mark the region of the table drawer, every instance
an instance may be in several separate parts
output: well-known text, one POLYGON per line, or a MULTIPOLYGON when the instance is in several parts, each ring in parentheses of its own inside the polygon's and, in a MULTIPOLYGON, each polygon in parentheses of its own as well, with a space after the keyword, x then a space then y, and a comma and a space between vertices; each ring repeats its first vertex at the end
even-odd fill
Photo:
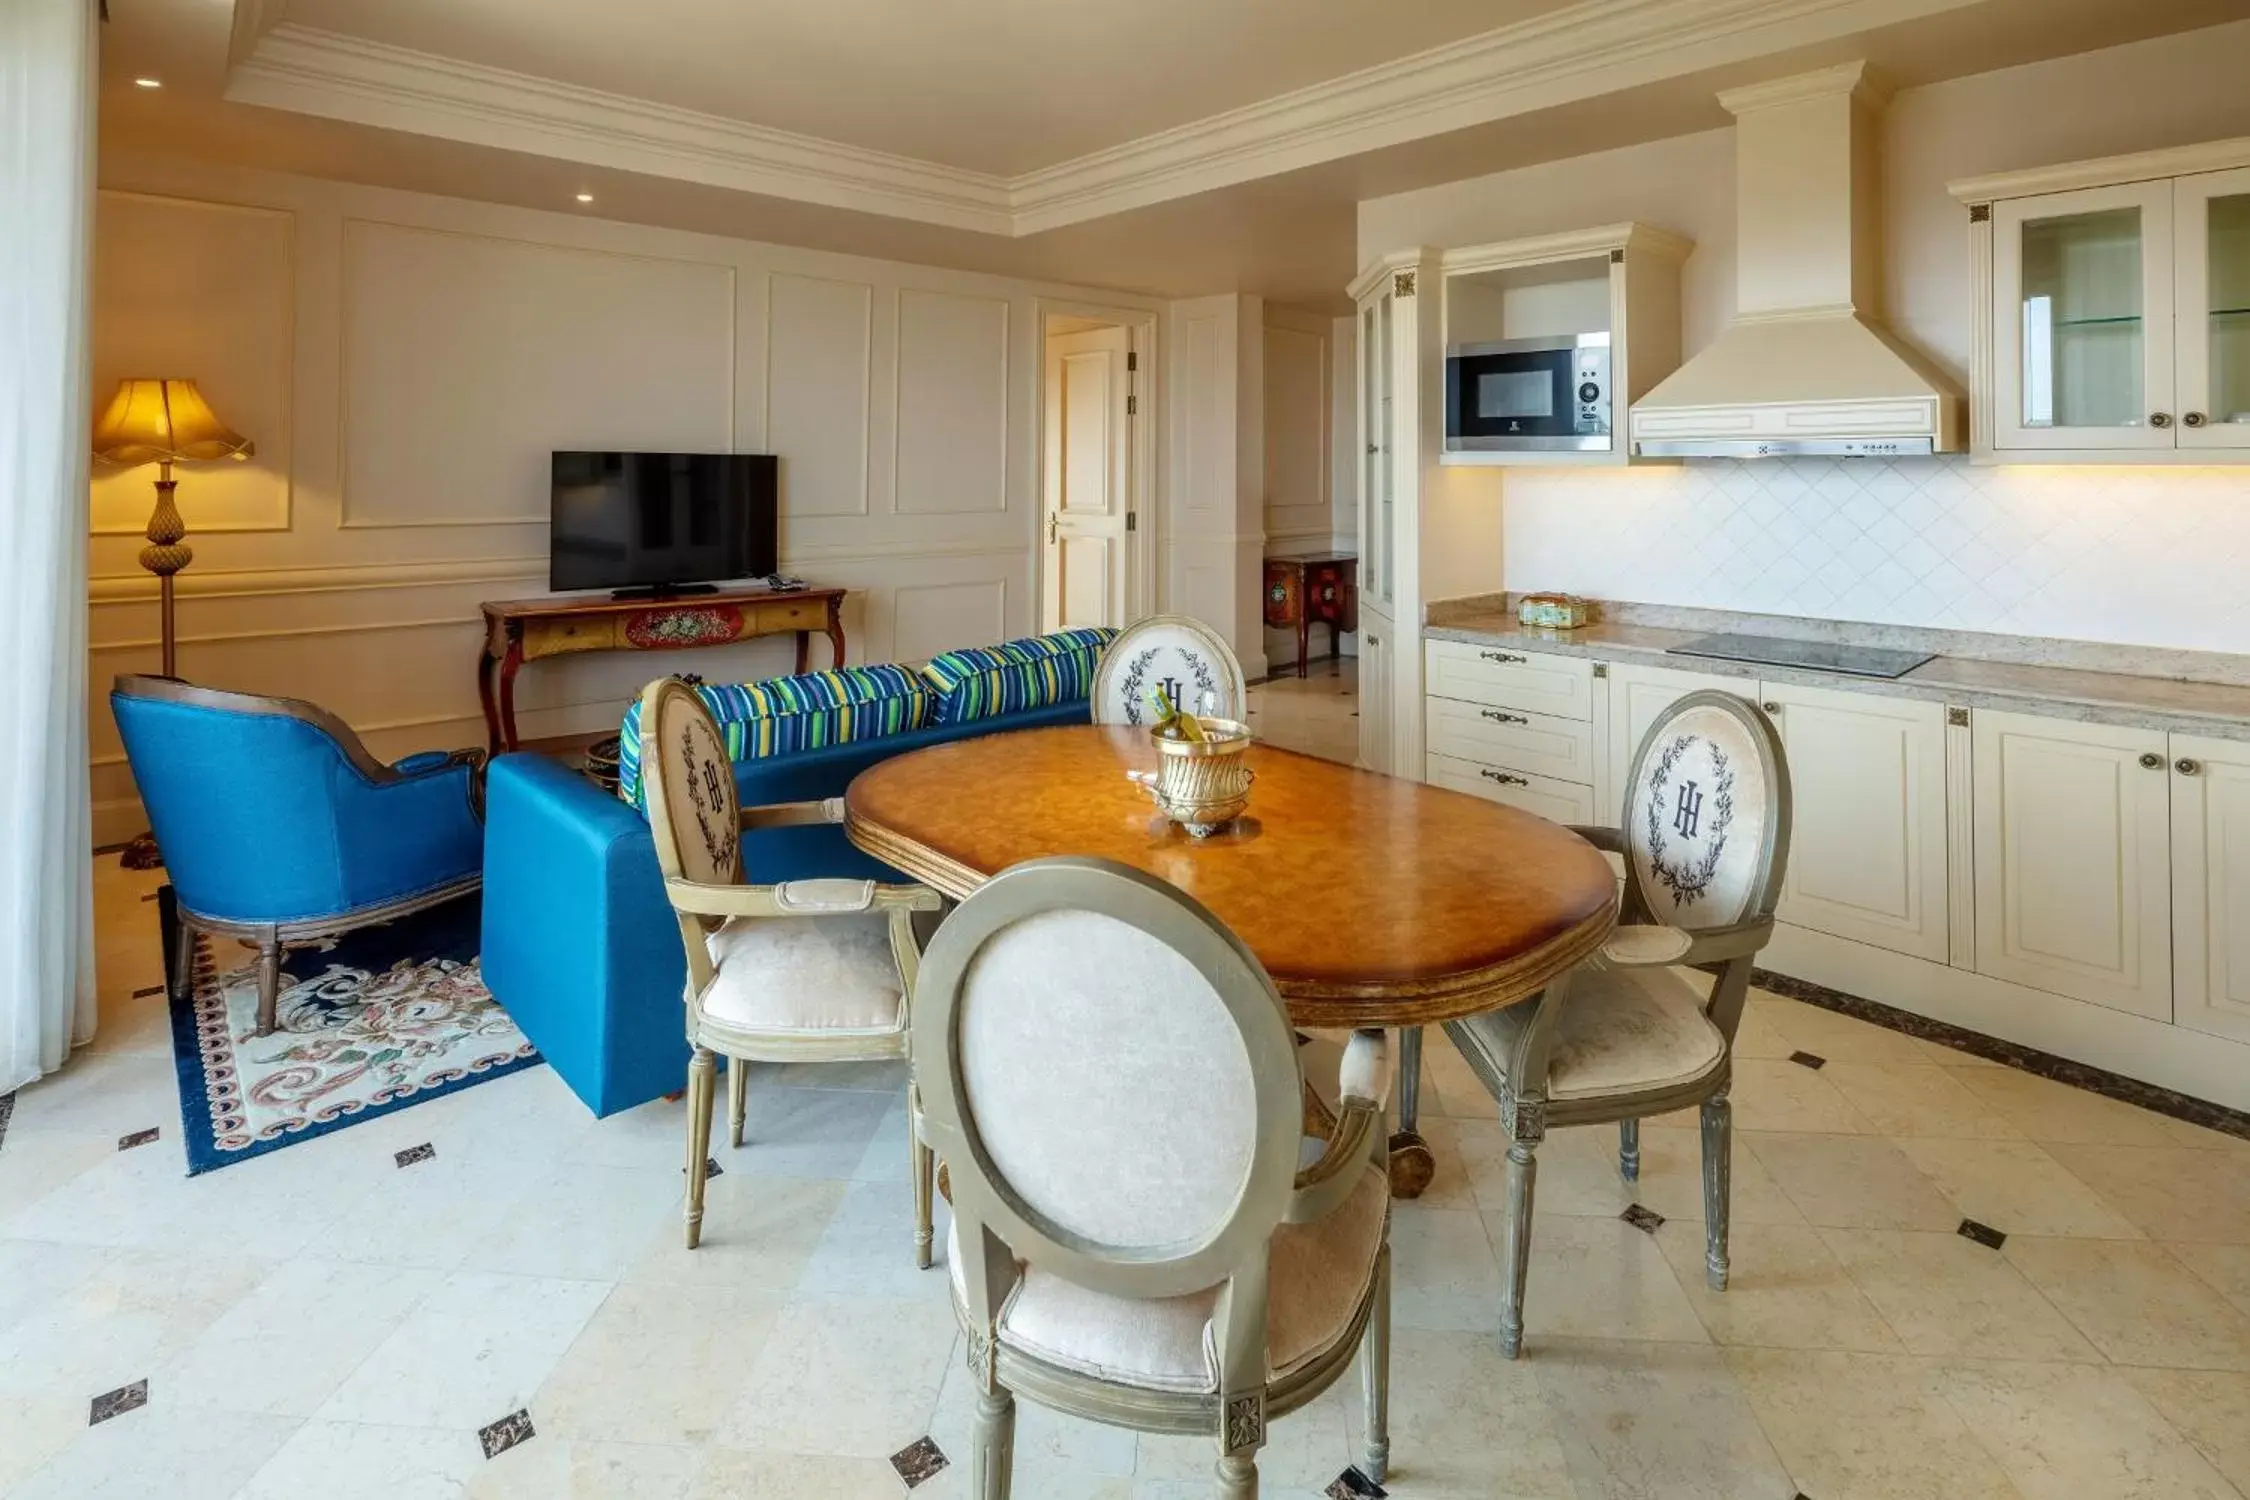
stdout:
POLYGON ((1558 823, 1587 824, 1598 822, 1592 785, 1501 769, 1454 757, 1432 753, 1427 756, 1426 780, 1432 784, 1481 797, 1526 811, 1558 823))
POLYGON ((1426 747, 1433 754, 1507 768, 1552 779, 1593 784, 1595 758, 1593 725, 1589 722, 1447 699, 1426 699, 1426 747))
POLYGON ((1584 659, 1544 655, 1450 641, 1430 641, 1427 646, 1427 692, 1430 696, 1589 722, 1593 716, 1593 662, 1584 659))
POLYGON ((526 621, 523 628, 523 659, 528 661, 561 654, 618 649, 619 643, 619 619, 616 615, 588 614, 584 615, 565 615, 526 621))
POLYGON ((792 599, 758 604, 749 633, 770 633, 788 630, 825 630, 828 618, 828 608, 825 600, 792 599))

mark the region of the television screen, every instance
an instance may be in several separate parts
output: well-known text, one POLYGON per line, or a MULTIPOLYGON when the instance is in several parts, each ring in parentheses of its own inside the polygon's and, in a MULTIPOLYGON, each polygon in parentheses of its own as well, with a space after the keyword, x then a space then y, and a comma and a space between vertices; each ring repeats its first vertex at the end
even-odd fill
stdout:
POLYGON ((550 587, 557 590, 612 588, 659 589, 766 575, 777 571, 777 460, 771 455, 557 452, 552 455, 550 587))

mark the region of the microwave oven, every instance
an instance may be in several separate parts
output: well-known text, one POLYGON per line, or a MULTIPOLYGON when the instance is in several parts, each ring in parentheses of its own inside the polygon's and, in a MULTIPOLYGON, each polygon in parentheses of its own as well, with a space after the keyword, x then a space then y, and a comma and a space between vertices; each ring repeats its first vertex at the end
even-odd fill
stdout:
POLYGON ((1607 332, 1449 345, 1446 360, 1444 448, 1448 452, 1564 451, 1608 451, 1613 442, 1610 336, 1607 332))

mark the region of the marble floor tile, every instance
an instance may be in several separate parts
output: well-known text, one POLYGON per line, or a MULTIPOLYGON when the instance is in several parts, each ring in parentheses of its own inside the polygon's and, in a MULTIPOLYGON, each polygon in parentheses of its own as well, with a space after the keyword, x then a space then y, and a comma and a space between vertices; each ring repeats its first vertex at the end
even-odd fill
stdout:
MULTIPOLYGON (((176 1119, 160 1140, 128 1151, 118 1151, 114 1137, 80 1169, 0 1221, 0 1233, 13 1237, 115 1247, 155 1248, 163 1230, 188 1209, 197 1195, 187 1175, 176 1119)), ((11 1127, 6 1157, 20 1149, 35 1149, 11 1127)))
MULTIPOLYGON (((688 1500, 850 1500, 854 1497, 908 1494, 885 1459, 824 1457, 791 1453, 714 1449, 702 1454, 685 1494, 688 1500)), ((929 1495, 933 1487, 927 1484, 913 1494, 929 1495)), ((965 1458, 955 1459, 955 1467, 965 1469, 965 1458)))
POLYGON ((1928 1137, 1998 1140, 2022 1139, 2022 1131, 1981 1100, 1946 1069, 1925 1063, 1873 1063, 1837 1060, 1824 1067, 1818 1075, 1832 1084, 1879 1132, 1895 1138, 1928 1137))
POLYGON ((2150 1148, 2077 1144, 2051 1147, 2054 1158, 2142 1231, 2157 1239, 2250 1245, 2250 1155, 2174 1147, 2150 1148))
POLYGON ((1900 1352, 1904 1346, 1814 1228, 1781 1224, 1734 1225, 1729 1237, 1730 1280, 1724 1292, 1711 1291, 1706 1278, 1703 1224, 1678 1220, 1661 1226, 1653 1240, 1669 1261, 1684 1295, 1713 1339, 1722 1344, 1810 1350, 1900 1352))
POLYGON ((403 1169, 392 1165, 374 1187, 331 1221, 322 1234, 322 1252, 339 1259, 449 1271, 461 1267, 470 1252, 502 1232, 516 1218, 533 1185, 545 1174, 543 1164, 519 1166, 500 1156, 448 1149, 451 1140, 439 1141, 436 1157, 403 1169))
POLYGON ((155 1374, 155 1382, 226 1410, 303 1418, 312 1415, 372 1351, 398 1330, 415 1307, 437 1289, 443 1277, 431 1271, 308 1259, 279 1263, 268 1277, 155 1374))
MULTIPOLYGON (((1617 1170, 1618 1133, 1614 1125, 1570 1127, 1552 1131, 1539 1149, 1537 1190, 1539 1210, 1590 1216, 1614 1216, 1636 1201, 1670 1219, 1703 1218, 1701 1130, 1644 1123, 1640 1131, 1641 1169, 1637 1182, 1625 1182, 1617 1170)), ((1731 1218, 1734 1223, 1803 1224, 1804 1218, 1761 1165, 1738 1141, 1731 1157, 1731 1218)), ((1505 1208, 1505 1137, 1496 1126, 1465 1155, 1478 1203, 1488 1211, 1505 1208)))
POLYGON ((2043 1142, 2162 1146, 2174 1143, 2164 1118, 2104 1096, 2010 1068, 1963 1069, 1954 1072, 1962 1084, 2031 1139, 2043 1142))
POLYGON ((2059 1164, 2044 1146, 2028 1141, 1985 1141, 1950 1139, 1903 1139, 1896 1144, 1964 1216, 2011 1234, 2130 1239, 2142 1238, 2141 1232, 2059 1164))
POLYGON ((1786 1060, 1799 1046, 1785 1034, 1779 1015, 1774 1008, 1780 1001, 1754 993, 1746 999, 1743 1015, 1738 1023, 1733 1052, 1736 1059, 1786 1060))
POLYGON ((12 1124, 7 1129, 7 1148, 0 1151, 0 1234, 7 1234, 16 1215, 93 1167, 118 1154, 115 1138, 86 1132, 41 1132, 22 1129, 12 1124))
POLYGON ((1491 1335, 1453 1331, 1399 1329, 1394 1331, 1390 1406, 1391 1476, 1385 1483, 1395 1495, 1423 1500, 1485 1500, 1498 1495, 1524 1500, 1573 1500, 1576 1495, 1553 1415, 1543 1398, 1537 1371, 1544 1357, 1505 1360, 1491 1335))
POLYGON ((1717 1347, 1560 1341, 1542 1348, 1533 1364, 1579 1500, 1788 1500, 1797 1491, 1717 1347))
POLYGON ((1499 1105, 1455 1048, 1440 1026, 1425 1028, 1421 1106, 1423 1113, 1437 1112, 1452 1118, 1498 1120, 1499 1105))
MULTIPOLYGON (((1270 1423, 1259 1459, 1262 1486, 1320 1491, 1355 1460, 1357 1427, 1346 1417, 1345 1387, 1358 1385, 1359 1375, 1356 1366, 1318 1399, 1270 1423)), ((1141 1433, 1134 1477, 1143 1481, 1208 1481, 1219 1451, 1215 1435, 1188 1437, 1141 1433)), ((1019 1432, 1019 1457, 1023 1443, 1019 1432)))
POLYGON ((1735 1063, 1731 1094, 1734 1130, 1842 1134, 1874 1134, 1875 1128, 1821 1072, 1791 1062, 1740 1058, 1735 1063))
MULTIPOLYGON (((1535 1354, 1553 1339, 1608 1339, 1703 1343, 1710 1340, 1655 1237, 1612 1216, 1598 1218, 1536 1213, 1534 1221, 1524 1316, 1527 1352, 1535 1354)), ((1506 1232, 1504 1214, 1489 1214, 1486 1219, 1487 1234, 1497 1246, 1506 1232)), ((1656 1233, 1688 1234, 1701 1241, 1701 1225, 1676 1226, 1667 1222, 1656 1233)))
POLYGON ((2126 1380, 2237 1489, 2250 1490, 2250 1376, 2244 1373, 2143 1368, 2123 1371, 2126 1380))
POLYGON ((1501 1284, 1494 1247, 1487 1235, 1487 1220, 1472 1212, 1442 1210, 1394 1216, 1391 1231, 1393 1254, 1393 1327, 1498 1331, 1501 1284))
POLYGON ((954 1359, 959 1334, 950 1302, 939 1284, 933 1296, 914 1302, 806 1297, 793 1300, 780 1312, 717 1439, 723 1446, 846 1457, 884 1458, 928 1432, 948 1364, 954 1359))
POLYGON ((1449 1210, 1477 1210, 1481 1201, 1476 1185, 1482 1178, 1470 1168, 1471 1159, 1504 1157, 1507 1141, 1496 1120, 1457 1119, 1425 1112, 1419 1118, 1419 1130, 1432 1154, 1434 1165, 1433 1177, 1417 1200, 1394 1200, 1394 1214, 1449 1210))
POLYGON ((1826 1500, 2021 1500, 2019 1494, 1945 1397, 1932 1362, 1888 1354, 1743 1348, 1728 1350, 1727 1363, 1800 1493, 1826 1500))
POLYGON ((1955 1233, 1914 1233, 1860 1230, 1823 1230, 1822 1238, 1908 1349, 1915 1354, 1956 1359, 2009 1359, 2098 1362, 2100 1355, 2078 1330, 2004 1257, 1955 1233))
POLYGON ((362 1425, 440 1428, 470 1433, 528 1404, 611 1290, 606 1283, 459 1271, 447 1277, 378 1345, 314 1414, 325 1421, 362 1425))
POLYGON ((0 1495, 18 1495, 24 1482, 88 1431, 88 1400, 74 1393, 67 1395, 29 1396, 0 1395, 0 1495))
POLYGON ((746 1110, 745 1144, 738 1150, 726 1146, 723 1116, 714 1129, 713 1155, 726 1171, 765 1176, 848 1179, 854 1177, 875 1132, 893 1102, 888 1095, 847 1088, 752 1087, 746 1110))
POLYGON ((42 1312, 105 1266, 115 1253, 104 1249, 42 1241, 0 1239, 0 1338, 27 1318, 42 1312))
MULTIPOLYGON (((685 1247, 683 1222, 677 1217, 657 1225, 623 1274, 623 1281, 787 1292, 802 1278, 811 1254, 851 1187, 847 1182, 818 1179, 755 1177, 731 1171, 708 1183, 700 1245, 691 1251, 685 1247)), ((911 1232, 906 1249, 911 1264, 911 1232)))
POLYGON ((2234 1490, 2132 1385, 2125 1372, 2100 1367, 1993 1361, 1947 1368, 1938 1378, 1945 1396, 2027 1500, 2238 1500, 2234 1490))
POLYGON ((2120 1364, 2250 1371, 2250 1315, 2235 1308, 2161 1245, 2140 1241, 2054 1239, 2011 1236, 2001 1253, 2110 1360, 2120 1364))
POLYGON ((484 1471, 485 1460, 473 1430, 367 1425, 354 1422, 315 1419, 298 1428, 239 1491, 234 1500, 382 1500, 456 1500, 484 1471))
MULTIPOLYGON (((697 1449, 554 1438, 540 1429, 533 1440, 482 1464, 461 1494, 463 1500, 688 1500, 704 1455, 697 1449)), ((858 1493, 879 1496, 880 1489, 869 1488, 858 1493)))
POLYGON ((187 1256, 251 1255, 278 1260, 309 1254, 325 1257, 331 1228, 388 1181, 397 1169, 388 1156, 378 1160, 347 1148, 340 1133, 211 1171, 188 1181, 171 1213, 148 1231, 147 1242, 187 1256))
POLYGON ((146 1377, 169 1362, 254 1289, 273 1268, 263 1262, 192 1260, 153 1252, 127 1251, 108 1256, 95 1272, 23 1319, 0 1339, 0 1395, 45 1396, 68 1393, 82 1400, 146 1377))
POLYGON ((1824 1227, 1874 1229, 1952 1230, 1960 1215, 1934 1184, 1890 1141, 1882 1137, 1739 1132, 1735 1148, 1753 1155, 1810 1223, 1824 1227))
MULTIPOLYGON (((1014 1445, 1014 1494, 1077 1493, 1131 1481, 1140 1465, 1140 1449, 1150 1436, 1058 1412, 1026 1397, 1018 1399, 1014 1445)), ((917 1488, 917 1494, 937 1497, 974 1495, 969 1482, 976 1386, 964 1357, 949 1361, 928 1433, 949 1460, 949 1469, 917 1488)), ((1174 1443, 1195 1454, 1215 1451, 1215 1443, 1176 1436, 1160 1440, 1148 1473, 1171 1474, 1181 1470, 1163 1467, 1163 1443, 1174 1443)), ((1304 1432, 1285 1433, 1300 1420, 1294 1415, 1274 1419, 1269 1426, 1269 1442, 1303 1441, 1304 1432)), ((1336 1451, 1341 1453, 1340 1416, 1331 1409, 1328 1414, 1339 1427, 1336 1451)), ((1187 1473, 1209 1472, 1207 1457, 1199 1470, 1188 1468, 1187 1473)))
POLYGON ((843 1199, 828 1221, 807 1262, 797 1290, 811 1295, 856 1296, 913 1300, 930 1295, 933 1283, 943 1287, 949 1250, 950 1207, 941 1196, 933 1195, 933 1266, 928 1270, 917 1268, 914 1250, 914 1203, 907 1172, 901 1171, 892 1179, 848 1183, 843 1199))
POLYGON ((176 1136, 181 1118, 176 1070, 169 1055, 104 1053, 81 1049, 54 1073, 17 1091, 11 1130, 85 1133, 114 1138, 152 1125, 176 1136))
POLYGON ((2250 1313, 2250 1246, 2207 1244, 2173 1244, 2168 1247, 2175 1256, 2243 1312, 2250 1313))
POLYGON ((1793 1044, 1793 1049, 1801 1049, 1833 1062, 1888 1063, 1913 1064, 1929 1060, 1921 1044, 1915 1039, 1854 1017, 1781 997, 1761 994, 1761 1007, 1775 1028, 1793 1044))
POLYGON ((283 1443, 298 1424, 294 1419, 229 1411, 189 1403, 180 1396, 156 1392, 149 1405, 87 1429, 10 1494, 22 1500, 228 1500, 283 1443))
POLYGON ((529 1407, 542 1434, 633 1444, 696 1446, 712 1440, 743 1388, 785 1299, 772 1292, 628 1283, 613 1290, 533 1396, 529 1407))
POLYGON ((632 1265, 659 1226, 678 1227, 684 1196, 685 1176, 675 1167, 594 1167, 569 1164, 531 1185, 516 1201, 510 1216, 469 1249, 461 1263, 464 1269, 583 1280, 616 1280, 632 1265))

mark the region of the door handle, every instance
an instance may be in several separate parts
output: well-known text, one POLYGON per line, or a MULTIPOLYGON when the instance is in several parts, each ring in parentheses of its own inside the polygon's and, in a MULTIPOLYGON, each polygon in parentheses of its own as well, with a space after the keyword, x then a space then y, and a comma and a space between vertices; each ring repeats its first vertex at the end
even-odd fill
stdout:
POLYGON ((1059 512, 1050 511, 1047 533, 1047 540, 1049 545, 1053 545, 1058 539, 1059 521, 1059 512))
POLYGON ((2150 414, 2148 420, 2151 427, 2159 429, 2169 428, 2172 424, 2173 419, 2170 413, 2162 411, 2157 411, 2150 414))
POLYGON ((2182 421, 2188 428, 2199 428, 2205 425, 2208 419, 2206 414, 2200 411, 2189 411, 2183 415, 2182 421))
POLYGON ((1767 700, 1760 704, 1761 709, 1770 716, 1779 714, 1782 710, 1782 705, 1779 701, 1767 700))

